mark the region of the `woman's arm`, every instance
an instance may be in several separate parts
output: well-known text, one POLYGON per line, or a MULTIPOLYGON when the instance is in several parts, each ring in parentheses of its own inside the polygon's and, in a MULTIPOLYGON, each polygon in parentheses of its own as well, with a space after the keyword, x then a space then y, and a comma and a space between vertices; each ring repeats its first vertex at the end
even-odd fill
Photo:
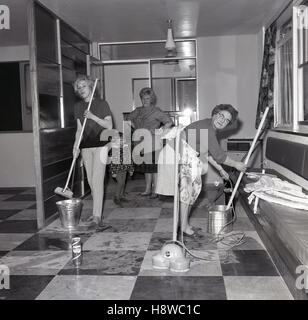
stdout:
POLYGON ((166 129, 170 128, 173 124, 172 120, 171 122, 169 122, 165 123, 162 127, 162 129, 166 129))
POLYGON ((168 122, 166 123, 161 127, 158 129, 151 130, 155 133, 155 134, 159 136, 163 134, 164 134, 164 130, 167 129, 171 128, 173 124, 173 122, 168 122))
POLYGON ((101 119, 95 115, 89 110, 87 112, 86 110, 84 114, 85 118, 90 119, 94 121, 99 125, 102 127, 110 130, 113 127, 112 118, 111 116, 107 116, 103 119, 101 119))
POLYGON ((77 149, 77 143, 79 139, 81 133, 82 127, 79 119, 77 119, 77 129, 75 135, 75 139, 73 147, 73 155, 76 159, 78 156, 80 151, 79 150, 79 146, 77 149))
POLYGON ((247 168, 247 165, 242 162, 236 161, 231 158, 228 155, 223 163, 224 164, 228 166, 233 167, 237 170, 243 172, 245 172, 247 168))
POLYGON ((208 156, 208 158, 207 159, 210 164, 220 173, 221 177, 227 180, 229 179, 229 177, 228 173, 224 170, 222 166, 215 161, 212 156, 208 156))

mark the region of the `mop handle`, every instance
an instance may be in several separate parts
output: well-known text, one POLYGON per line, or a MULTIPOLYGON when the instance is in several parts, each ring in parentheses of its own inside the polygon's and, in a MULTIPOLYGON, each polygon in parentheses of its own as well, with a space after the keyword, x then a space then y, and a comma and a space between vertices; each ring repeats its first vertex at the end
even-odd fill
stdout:
MULTIPOLYGON (((74 156, 73 159, 68 176, 63 192, 65 192, 68 187, 69 181, 73 171, 77 157, 74 156)), ((89 111, 91 106, 97 84, 98 79, 95 79, 95 80, 91 95, 87 108, 87 111, 89 111)), ((87 120, 87 118, 85 118, 83 122, 82 128, 76 145, 77 149, 79 148, 82 138, 85 127, 87 120)))
POLYGON ((173 217, 173 241, 177 241, 177 231, 178 227, 179 211, 179 202, 178 204, 179 198, 178 184, 179 170, 179 148, 181 131, 179 130, 176 135, 175 146, 175 164, 174 185, 174 196, 173 217))
MULTIPOLYGON (((90 99, 88 103, 87 110, 85 111, 89 111, 91 106, 95 91, 97 84, 98 79, 95 79, 94 85, 93 88, 90 99)), ((80 145, 82 139, 83 133, 85 129, 86 121, 87 123, 87 118, 85 118, 83 122, 82 128, 80 133, 78 141, 76 146, 77 148, 78 149, 80 145)))
MULTIPOLYGON (((248 153, 244 162, 247 166, 250 157, 252 153, 263 126, 266 119, 267 115, 269 111, 269 107, 267 107, 264 113, 258 128, 257 132, 251 145, 248 153)), ((226 210, 229 210, 230 208, 236 193, 242 178, 244 174, 244 172, 241 172, 238 178, 235 186, 231 196, 228 203, 226 210)))
MULTIPOLYGON (((254 204, 254 208, 253 211, 255 215, 257 212, 258 205, 259 201, 259 197, 256 196, 254 204)), ((265 174, 265 170, 263 168, 262 173, 263 174, 265 174)))

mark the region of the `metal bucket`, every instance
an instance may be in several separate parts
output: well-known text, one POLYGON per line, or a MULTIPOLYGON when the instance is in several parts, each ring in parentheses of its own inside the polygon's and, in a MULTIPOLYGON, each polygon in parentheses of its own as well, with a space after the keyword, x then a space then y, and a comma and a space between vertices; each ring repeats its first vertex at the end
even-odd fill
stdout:
POLYGON ((78 225, 80 220, 83 204, 83 202, 79 199, 68 199, 70 200, 65 200, 56 202, 60 216, 61 223, 62 227, 71 230, 75 230, 78 225))
POLYGON ((230 222, 233 220, 232 211, 230 207, 227 211, 227 206, 225 205, 217 205, 212 207, 211 207, 209 211, 208 222, 208 233, 216 235, 220 232, 221 234, 225 234, 231 232, 233 229, 233 223, 230 222))

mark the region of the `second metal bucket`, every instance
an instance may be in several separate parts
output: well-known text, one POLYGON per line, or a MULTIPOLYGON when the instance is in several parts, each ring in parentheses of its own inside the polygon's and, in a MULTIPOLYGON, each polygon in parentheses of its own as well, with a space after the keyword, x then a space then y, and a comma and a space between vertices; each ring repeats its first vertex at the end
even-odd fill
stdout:
POLYGON ((231 208, 230 207, 227 211, 227 206, 225 205, 218 205, 211 207, 209 211, 208 222, 208 233, 215 235, 219 233, 224 234, 231 232, 233 229, 233 225, 232 221, 233 217, 231 208))
POLYGON ((65 200, 56 202, 60 216, 61 223, 62 227, 67 229, 72 230, 76 229, 80 221, 81 213, 83 205, 83 204, 82 200, 78 199, 71 199, 69 200, 65 200))

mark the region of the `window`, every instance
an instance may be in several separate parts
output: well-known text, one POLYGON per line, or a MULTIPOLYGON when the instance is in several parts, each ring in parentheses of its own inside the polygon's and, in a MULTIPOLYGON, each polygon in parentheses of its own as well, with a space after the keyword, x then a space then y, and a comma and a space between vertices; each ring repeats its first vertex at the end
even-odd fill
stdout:
POLYGON ((276 116, 276 125, 281 126, 287 127, 292 126, 293 120, 293 48, 292 25, 292 19, 291 19, 281 27, 278 31, 277 53, 278 67, 278 108, 276 116))
POLYGON ((0 94, 2 98, 0 113, 0 132, 28 131, 32 131, 32 110, 30 98, 30 93, 29 62, 7 62, 5 63, 0 63, 0 94))
POLYGON ((304 0, 300 5, 294 6, 290 5, 280 19, 277 20, 278 30, 277 36, 276 59, 276 68, 277 74, 275 88, 275 127, 282 128, 298 132, 308 132, 308 0, 304 0))
MULTIPOLYGON (((298 108, 298 120, 300 125, 308 125, 308 8, 306 5, 302 5, 297 8, 298 16, 295 22, 297 26, 298 32, 298 53, 297 57, 298 69, 298 91, 299 95, 298 108)), ((307 1, 304 2, 307 3, 307 1)))

